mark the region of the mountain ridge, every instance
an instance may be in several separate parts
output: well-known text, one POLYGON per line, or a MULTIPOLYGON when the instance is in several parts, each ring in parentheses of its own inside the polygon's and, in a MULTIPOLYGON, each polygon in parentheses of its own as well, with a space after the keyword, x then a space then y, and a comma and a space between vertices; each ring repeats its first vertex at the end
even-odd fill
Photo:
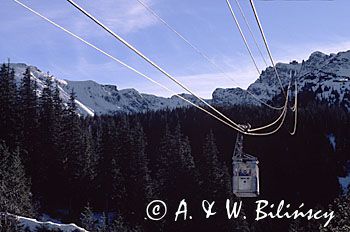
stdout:
MULTIPOLYGON (((308 60, 300 62, 293 61, 288 64, 284 63, 277 63, 276 65, 283 87, 287 86, 291 77, 297 80, 299 92, 310 91, 315 93, 317 100, 323 101, 329 104, 338 105, 350 110, 350 51, 327 55, 318 51, 311 54, 308 60)), ((273 67, 269 67, 261 73, 260 78, 250 85, 247 90, 255 94, 260 100, 275 105, 271 102, 274 96, 281 94, 281 89, 273 67)), ((227 88, 225 89, 216 89, 213 93, 213 104, 222 105, 230 105, 239 104, 262 105, 245 91, 237 88, 227 88)))
MULTIPOLYGON (((79 81, 73 81, 61 79, 51 76, 34 66, 29 66, 23 63, 14 63, 10 66, 15 69, 17 82, 19 81, 26 68, 30 68, 33 79, 37 81, 38 87, 39 96, 45 85, 45 79, 51 78, 52 82, 57 85, 60 91, 60 95, 64 102, 68 101, 70 92, 73 91, 76 93, 79 114, 85 115, 124 113, 135 113, 160 110, 165 109, 172 109, 189 106, 189 104, 178 97, 174 96, 167 98, 138 92, 137 90, 132 88, 119 90, 116 85, 100 84, 93 80, 79 81)), ((327 55, 316 50, 306 61, 299 62, 295 61, 288 63, 277 63, 276 66, 284 89, 287 86, 291 77, 297 80, 300 91, 310 91, 315 93, 316 98, 329 104, 335 104, 344 107, 350 111, 350 51, 342 52, 327 55)), ((213 92, 212 98, 207 101, 212 104, 222 106, 245 105, 252 105, 261 106, 262 104, 247 92, 253 93, 257 98, 266 103, 274 105, 273 98, 277 95, 281 94, 281 88, 273 67, 268 67, 262 71, 261 76, 245 90, 238 87, 232 88, 218 88, 213 92)), ((199 105, 199 100, 188 94, 180 94, 184 97, 199 105)))

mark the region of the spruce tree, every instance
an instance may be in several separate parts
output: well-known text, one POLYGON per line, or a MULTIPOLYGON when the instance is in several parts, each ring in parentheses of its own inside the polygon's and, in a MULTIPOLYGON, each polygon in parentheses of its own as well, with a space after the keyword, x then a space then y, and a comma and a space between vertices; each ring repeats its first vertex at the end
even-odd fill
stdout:
POLYGON ((3 141, 0 145, 0 190, 0 212, 6 212, 15 214, 20 215, 25 215, 30 216, 33 214, 32 201, 32 196, 30 190, 30 181, 25 175, 24 168, 19 155, 19 151, 11 152, 8 148, 3 141))
POLYGON ((81 151, 76 159, 76 165, 75 169, 77 170, 76 175, 76 185, 78 185, 79 191, 79 199, 82 205, 88 202, 95 202, 96 200, 93 193, 96 193, 97 187, 97 178, 96 180, 97 174, 98 160, 97 149, 94 143, 91 132, 88 127, 81 130, 82 133, 81 138, 82 140, 81 151))
POLYGON ((0 139, 5 140, 12 150, 15 148, 17 140, 17 130, 16 126, 17 126, 16 122, 17 118, 17 92, 15 80, 15 73, 14 69, 10 68, 10 64, 3 64, 0 70, 0 113, 1 111, 0 118, 0 139))
POLYGON ((75 208, 75 204, 79 203, 79 191, 80 187, 79 183, 80 177, 80 160, 83 150, 82 133, 80 125, 80 119, 76 112, 77 106, 75 100, 76 98, 74 90, 72 90, 68 104, 64 114, 61 136, 61 143, 60 147, 61 151, 60 153, 61 157, 60 157, 62 172, 62 177, 67 180, 64 184, 65 186, 64 195, 68 202, 68 206, 70 213, 77 213, 75 208))
POLYGON ((31 164, 33 184, 33 190, 35 197, 41 199, 42 206, 49 208, 60 202, 58 200, 62 194, 62 187, 64 178, 62 175, 62 159, 61 155, 63 151, 61 148, 62 146, 61 132, 62 118, 62 105, 58 93, 58 89, 54 90, 52 78, 48 75, 45 81, 45 85, 38 100, 39 107, 38 112, 39 123, 38 130, 38 147, 37 152, 34 153, 31 159, 31 164))
POLYGON ((158 194, 165 197, 165 199, 170 197, 177 201, 178 199, 174 197, 174 193, 183 197, 189 196, 193 193, 194 189, 197 184, 197 175, 193 158, 191 153, 191 149, 188 138, 182 134, 180 125, 178 123, 172 132, 167 125, 159 147, 160 163, 159 171, 157 177, 159 181, 159 188, 158 194))
POLYGON ((51 190, 51 184, 49 180, 51 177, 52 165, 55 161, 57 147, 58 147, 55 127, 56 123, 53 109, 52 86, 52 82, 50 77, 47 77, 42 93, 38 100, 39 102, 39 128, 38 133, 40 138, 38 142, 38 152, 34 153, 31 159, 31 165, 33 181, 33 191, 37 199, 38 198, 43 198, 42 203, 47 206, 49 201, 48 197, 49 197, 51 190))
POLYGON ((80 220, 81 224, 83 228, 91 232, 95 232, 96 230, 97 224, 96 226, 96 221, 93 214, 91 207, 90 207, 88 203, 87 206, 83 209, 85 210, 81 213, 80 220))
POLYGON ((60 96, 60 91, 57 83, 56 82, 55 88, 53 92, 53 106, 54 114, 56 118, 56 119, 60 119, 62 117, 63 109, 63 105, 62 100, 60 96))
POLYGON ((38 109, 36 87, 36 82, 31 79, 31 75, 30 68, 27 68, 25 72, 21 81, 19 92, 19 111, 21 139, 21 147, 26 155, 23 159, 28 169, 30 166, 30 161, 31 157, 35 156, 34 152, 37 152, 36 143, 32 142, 39 139, 38 132, 38 109))
POLYGON ((63 159, 65 150, 63 149, 64 139, 62 131, 63 131, 63 123, 64 109, 57 82, 54 87, 53 84, 50 80, 50 77, 48 77, 45 91, 46 95, 45 100, 48 103, 40 105, 45 105, 49 106, 45 109, 41 108, 41 111, 45 110, 45 112, 41 112, 40 119, 42 124, 41 129, 41 135, 45 134, 45 131, 50 133, 49 138, 45 139, 44 148, 43 150, 48 151, 45 155, 47 161, 44 163, 47 167, 46 171, 47 181, 44 188, 48 199, 47 205, 51 207, 57 207, 57 205, 62 205, 62 186, 64 186, 66 178, 63 174, 63 159), (46 119, 51 123, 46 124, 46 119), (54 202, 54 204, 49 204, 49 202, 54 202))
MULTIPOLYGON (((152 194, 153 188, 149 173, 148 160, 145 150, 146 144, 146 138, 142 128, 137 118, 134 118, 130 123, 122 119, 119 123, 117 128, 118 132, 118 142, 119 146, 116 155, 113 160, 118 166, 112 167, 116 169, 116 174, 119 174, 120 181, 122 181, 123 186, 120 187, 125 191, 121 192, 123 204, 119 204, 122 209, 122 213, 124 217, 129 223, 134 224, 142 222, 144 217, 143 209, 145 208, 152 194), (129 204, 129 202, 133 202, 133 204, 129 204), (121 173, 118 173, 119 169, 121 173)), ((116 191, 119 186, 117 184, 114 189, 116 191)))
MULTIPOLYGON (((159 162, 157 177, 158 182, 157 191, 157 198, 164 200, 169 208, 176 209, 182 199, 186 199, 189 208, 195 209, 195 205, 197 205, 196 198, 198 187, 198 177, 191 151, 189 140, 186 136, 183 135, 180 125, 178 123, 172 131, 167 124, 160 143, 158 152, 160 161, 159 162)), ((178 231, 191 230, 190 223, 175 223, 171 220, 163 220, 162 230, 167 230, 171 228, 178 231)), ((192 216, 193 211, 190 212, 192 216)))
POLYGON ((208 135, 207 135, 203 144, 203 149, 201 163, 199 164, 202 183, 202 193, 205 193, 209 199, 216 199, 220 198, 224 199, 228 197, 230 192, 229 184, 231 180, 226 177, 228 177, 227 168, 224 168, 224 164, 218 159, 219 153, 214 138, 213 132, 211 130, 208 135))
POLYGON ((124 191, 122 188, 118 188, 117 191, 113 191, 114 185, 121 183, 118 173, 119 173, 118 165, 115 161, 115 156, 117 152, 117 148, 118 144, 116 144, 117 139, 116 128, 115 122, 108 117, 104 117, 100 126, 101 131, 99 134, 98 155, 99 153, 97 170, 98 191, 103 194, 99 195, 101 199, 99 199, 103 209, 107 212, 111 209, 111 199, 121 199, 120 195, 120 191, 124 191))
POLYGON ((63 138, 65 161, 67 165, 63 166, 70 172, 72 178, 76 178, 78 175, 76 168, 80 165, 77 163, 79 158, 81 154, 82 144, 82 140, 81 136, 82 134, 80 126, 80 119, 76 112, 77 106, 75 101, 76 97, 74 90, 72 90, 66 111, 64 117, 63 134, 63 138))

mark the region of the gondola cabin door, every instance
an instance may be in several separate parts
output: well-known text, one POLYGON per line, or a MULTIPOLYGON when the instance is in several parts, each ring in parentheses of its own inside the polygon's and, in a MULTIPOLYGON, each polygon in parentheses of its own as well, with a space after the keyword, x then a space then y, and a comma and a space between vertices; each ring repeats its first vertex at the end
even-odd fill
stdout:
POLYGON ((257 197, 259 194, 259 174, 258 161, 256 157, 250 155, 243 152, 243 135, 238 133, 233 156, 233 176, 232 180, 233 192, 237 197, 257 197))

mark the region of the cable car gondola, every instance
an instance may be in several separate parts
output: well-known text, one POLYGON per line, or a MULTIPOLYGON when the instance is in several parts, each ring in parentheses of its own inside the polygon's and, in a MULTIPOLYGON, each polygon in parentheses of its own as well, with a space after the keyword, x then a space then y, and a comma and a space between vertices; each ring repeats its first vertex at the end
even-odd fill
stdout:
POLYGON ((257 197, 259 194, 259 176, 258 159, 255 157, 246 153, 244 153, 243 148, 243 135, 238 132, 235 146, 232 160, 233 170, 232 184, 233 188, 233 193, 238 197, 243 197, 241 198, 250 197, 257 197))

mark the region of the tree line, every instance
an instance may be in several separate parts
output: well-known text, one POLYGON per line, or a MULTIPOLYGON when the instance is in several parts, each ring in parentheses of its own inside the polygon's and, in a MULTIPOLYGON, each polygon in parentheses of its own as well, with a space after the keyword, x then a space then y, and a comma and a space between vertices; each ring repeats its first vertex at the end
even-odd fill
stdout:
MULTIPOLYGON (((135 114, 121 114, 84 117, 77 114, 76 96, 73 90, 67 103, 63 103, 60 97, 59 86, 48 77, 43 90, 39 89, 28 67, 20 82, 16 83, 15 72, 7 63, 0 68, 0 211, 34 217, 45 212, 66 222, 75 222, 92 231, 286 231, 291 228, 307 227, 307 222, 297 222, 272 220, 258 223, 252 220, 254 212, 254 199, 244 200, 244 213, 238 220, 227 220, 224 207, 220 208, 217 216, 206 220, 200 204, 203 199, 214 200, 224 206, 226 199, 237 200, 231 191, 231 161, 236 133, 193 108, 185 108, 135 114), (169 215, 174 215, 180 201, 185 198, 188 203, 193 220, 177 222, 170 216, 159 222, 145 220, 145 210, 148 203, 155 199, 161 199, 168 203, 169 215)), ((343 109, 330 107, 315 101, 310 92, 300 94, 300 121, 296 136, 290 136, 288 130, 293 126, 289 122, 275 135, 262 138, 245 137, 244 146, 246 152, 258 157, 260 161, 262 195, 258 198, 278 202, 281 198, 292 203, 302 201, 311 207, 326 207, 342 193, 336 177, 345 175, 350 143, 348 136, 350 117, 343 109), (328 136, 336 137, 336 145, 334 149, 329 142, 328 136)), ((264 108, 249 106, 221 107, 220 110, 236 121, 262 125, 278 114, 264 108)))

